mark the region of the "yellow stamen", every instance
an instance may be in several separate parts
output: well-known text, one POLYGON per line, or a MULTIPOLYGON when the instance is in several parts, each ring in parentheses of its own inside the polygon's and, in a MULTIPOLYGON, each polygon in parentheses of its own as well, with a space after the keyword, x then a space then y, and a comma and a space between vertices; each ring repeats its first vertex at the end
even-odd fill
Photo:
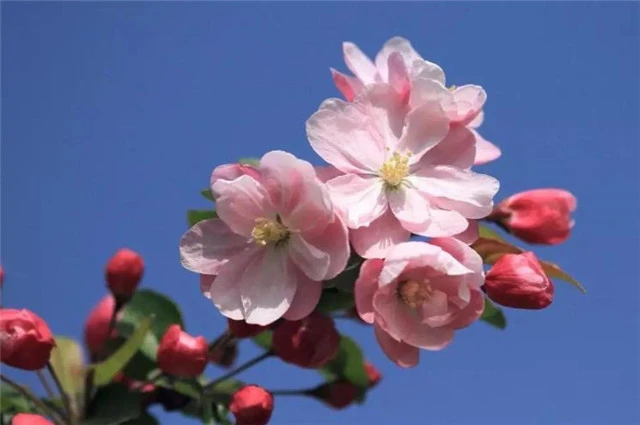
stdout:
POLYGON ((379 172, 381 177, 384 181, 388 188, 395 189, 401 184, 405 177, 407 177, 409 173, 409 154, 403 155, 395 152, 382 166, 379 172))
POLYGON ((271 243, 274 244, 278 244, 286 240, 289 236, 289 232, 287 228, 277 221, 264 218, 257 218, 253 229, 251 235, 255 242, 261 246, 265 246, 271 243))
POLYGON ((415 308, 420 306, 425 302, 429 300, 433 292, 428 280, 421 282, 413 280, 410 280, 399 283, 397 290, 398 296, 408 307, 415 308))

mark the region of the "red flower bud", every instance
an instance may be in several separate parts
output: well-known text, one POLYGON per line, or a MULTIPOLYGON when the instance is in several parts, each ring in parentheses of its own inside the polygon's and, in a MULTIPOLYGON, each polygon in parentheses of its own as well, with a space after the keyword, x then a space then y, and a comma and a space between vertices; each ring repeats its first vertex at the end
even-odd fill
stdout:
POLYGON ((158 365, 163 372, 171 375, 188 378, 199 376, 204 370, 207 364, 208 344, 203 336, 194 337, 182 331, 179 325, 174 324, 169 327, 162 339, 158 348, 157 361, 158 365))
POLYGON ((514 195, 501 202, 488 218, 489 220, 496 221, 517 237, 529 243, 553 245, 561 243, 567 239, 574 224, 570 214, 576 209, 576 199, 570 192, 559 189, 538 189, 522 192, 514 195))
POLYGON ((106 274, 107 286, 117 299, 129 299, 135 291, 144 273, 144 263, 142 257, 137 253, 131 250, 125 248, 119 250, 109 261, 106 266, 106 274))
POLYGON ((226 368, 228 368, 232 366, 237 358, 238 354, 238 345, 237 340, 233 339, 232 340, 227 342, 227 343, 215 346, 209 353, 209 359, 212 363, 220 366, 226 368))
POLYGON ((20 413, 15 415, 12 419, 11 424, 14 425, 52 425, 54 424, 42 416, 35 414, 24 413, 20 413))
POLYGON ((228 328, 231 334, 237 338, 249 338, 255 336, 268 329, 268 326, 262 326, 253 324, 249 324, 242 320, 236 320, 228 319, 228 328))
POLYGON ((232 396, 229 408, 236 418, 236 425, 264 425, 268 423, 273 411, 273 396, 262 387, 255 385, 246 385, 235 392, 232 396))
POLYGON ((5 272, 4 273, 4 269, 0 264, 0 288, 2 288, 4 280, 5 272))
POLYGON ((382 376, 378 370, 369 362, 367 361, 364 363, 364 367, 368 377, 369 381, 369 388, 373 387, 379 383, 379 382, 382 378, 382 376))
POLYGON ((358 395, 358 388, 350 382, 344 380, 340 380, 321 385, 314 392, 314 396, 318 399, 334 409, 342 409, 352 404, 356 399, 358 395))
POLYGON ((530 252, 520 254, 505 254, 496 262, 486 276, 484 287, 489 298, 499 304, 504 306, 525 309, 543 309, 552 303, 554 292, 554 284, 548 279, 534 253, 530 252))
POLYGON ((274 331, 272 341, 273 352, 284 361, 308 368, 317 368, 323 366, 335 357, 339 348, 340 336, 335 327, 333 319, 314 311, 310 316, 298 321, 283 321, 274 331))
MULTIPOLYGON (((84 337, 85 343, 90 353, 94 356, 98 356, 103 349, 104 345, 109 337, 108 333, 110 321, 115 308, 115 300, 111 294, 103 297, 90 313, 85 323, 84 332, 84 337)), ((115 329, 110 337, 114 337, 116 334, 115 329)))
POLYGON ((42 369, 49 361, 51 352, 55 345, 52 333, 44 320, 29 310, 0 309, 0 361, 10 366, 30 371, 42 369))

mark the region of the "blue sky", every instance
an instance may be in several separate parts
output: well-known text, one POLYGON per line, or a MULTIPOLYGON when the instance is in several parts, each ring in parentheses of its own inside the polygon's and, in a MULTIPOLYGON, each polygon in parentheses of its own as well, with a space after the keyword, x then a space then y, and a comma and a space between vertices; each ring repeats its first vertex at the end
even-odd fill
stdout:
MULTIPOLYGON (((330 65, 344 71, 340 42, 353 40, 372 56, 386 39, 398 34, 407 37, 425 57, 443 66, 451 84, 477 83, 489 93, 483 135, 503 148, 503 158, 480 169, 501 179, 500 199, 518 191, 539 187, 565 187, 579 199, 574 235, 562 246, 535 250, 541 257, 556 261, 582 281, 589 291, 587 297, 559 281, 554 305, 540 312, 509 311, 509 328, 503 333, 479 323, 459 333, 453 345, 438 353, 423 353, 419 368, 401 371, 384 358, 369 328, 342 322, 341 329, 355 336, 385 377, 363 406, 335 413, 312 400, 277 399, 273 425, 378 425, 411 421, 436 425, 627 425, 638 423, 638 288, 639 214, 638 3, 630 3, 310 3, 2 3, 2 52, 1 261, 8 273, 2 301, 6 307, 28 307, 44 317, 56 333, 79 337, 88 311, 104 294, 103 265, 116 249, 127 245, 143 254, 148 267, 143 285, 172 295, 183 308, 188 331, 212 338, 224 329, 220 314, 199 293, 196 277, 179 266, 178 241, 185 228, 184 210, 208 205, 199 195, 215 165, 281 148, 317 164, 321 163, 305 139, 304 123, 324 98, 339 96, 328 71, 330 65)), ((270 388, 295 388, 315 384, 316 373, 290 368, 273 359, 242 377, 270 388)), ((256 352, 249 342, 241 347, 241 359, 251 358, 256 352)), ((164 424, 178 421, 160 412, 164 424)))

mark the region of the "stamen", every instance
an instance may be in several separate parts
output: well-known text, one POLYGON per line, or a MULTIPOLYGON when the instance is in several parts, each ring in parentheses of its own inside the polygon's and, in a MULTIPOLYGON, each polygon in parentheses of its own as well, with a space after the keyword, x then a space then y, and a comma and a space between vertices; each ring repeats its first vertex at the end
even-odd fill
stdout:
POLYGON ((258 245, 265 246, 269 244, 273 244, 277 245, 287 240, 289 236, 289 230, 278 221, 264 218, 257 218, 253 229, 251 235, 254 240, 258 245))
POLYGON ((395 151, 394 153, 382 166, 379 171, 381 177, 389 189, 397 189, 403 181, 409 174, 409 160, 410 154, 403 155, 395 151))

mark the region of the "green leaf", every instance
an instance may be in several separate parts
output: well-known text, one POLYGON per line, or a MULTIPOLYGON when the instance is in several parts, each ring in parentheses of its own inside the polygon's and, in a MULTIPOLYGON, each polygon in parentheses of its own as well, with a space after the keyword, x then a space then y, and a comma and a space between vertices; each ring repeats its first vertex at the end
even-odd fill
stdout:
POLYGON ((36 410, 31 401, 22 395, 21 393, 5 384, 0 385, 0 413, 13 414, 23 412, 35 412, 36 410))
POLYGON ((193 399, 199 399, 202 393, 202 385, 197 379, 188 379, 163 376, 158 376, 161 372, 157 369, 154 374, 150 375, 149 380, 153 380, 156 386, 171 389, 193 399))
POLYGON ((212 210, 187 210, 187 220, 189 227, 191 227, 201 221, 209 219, 216 218, 217 216, 216 212, 212 210))
POLYGON ((245 165, 249 165, 255 167, 259 167, 260 161, 260 159, 251 157, 246 157, 244 158, 240 158, 238 161, 239 164, 245 165))
POLYGON ((78 411, 77 401, 80 397, 75 396, 82 394, 84 389, 84 371, 85 365, 81 346, 74 340, 70 338, 61 336, 55 336, 55 341, 56 345, 51 353, 50 361, 52 367, 60 381, 62 387, 66 393, 70 395, 71 407, 74 412, 78 411))
POLYGON ((215 199, 210 189, 209 188, 201 190, 200 194, 205 198, 211 201, 215 201, 215 199))
POLYGON ((117 373, 122 370, 142 345, 149 330, 153 319, 149 317, 138 325, 135 331, 127 341, 108 358, 102 362, 94 366, 94 381, 97 386, 102 386, 108 384, 117 373))
POLYGON ((582 285, 576 280, 564 271, 557 265, 553 263, 546 261, 540 261, 541 265, 547 276, 551 278, 555 278, 563 280, 571 284, 581 291, 582 293, 586 294, 587 292, 583 285, 582 285))
POLYGON ((327 377, 334 377, 348 380, 356 386, 362 388, 367 388, 369 385, 369 380, 364 365, 364 358, 361 350, 357 343, 347 336, 342 335, 338 354, 334 360, 320 370, 320 372, 327 377))
POLYGON ((268 330, 263 332, 252 338, 253 342, 255 343, 266 350, 271 350, 273 332, 268 330))
POLYGON ((95 408, 92 412, 90 416, 80 423, 82 425, 121 425, 140 417, 142 413, 142 394, 129 391, 126 385, 114 383, 107 386, 99 388, 91 405, 95 408))
POLYGON ((487 298, 485 298, 485 306, 484 311, 480 319, 485 322, 499 329, 505 329, 507 325, 506 318, 501 308, 498 307, 487 298))
POLYGON ((354 307, 354 294, 345 292, 335 289, 337 288, 328 288, 323 291, 320 300, 316 309, 317 310, 324 313, 329 313, 340 310, 345 310, 354 307))
POLYGON ((226 406, 229 404, 232 394, 245 384, 241 381, 233 379, 227 379, 217 384, 210 392, 212 400, 213 400, 226 406))
POLYGON ((164 295, 151 290, 141 290, 136 292, 132 299, 127 303, 117 324, 117 329, 119 334, 126 337, 130 336, 140 323, 147 318, 153 315, 154 319, 149 332, 145 338, 141 350, 146 357, 155 361, 157 349, 160 341, 171 324, 177 324, 184 328, 182 315, 178 307, 171 299, 164 295))

